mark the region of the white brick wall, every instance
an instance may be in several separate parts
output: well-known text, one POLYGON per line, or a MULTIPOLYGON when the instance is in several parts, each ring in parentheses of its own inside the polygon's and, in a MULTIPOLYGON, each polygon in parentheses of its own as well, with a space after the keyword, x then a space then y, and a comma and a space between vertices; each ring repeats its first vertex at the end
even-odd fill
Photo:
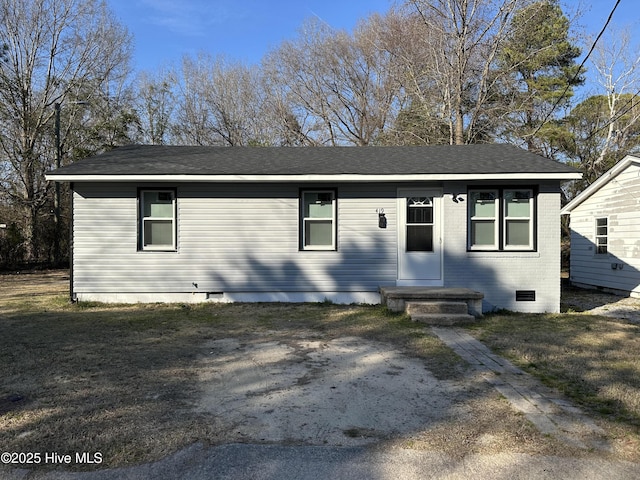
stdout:
MULTIPOLYGON (((464 194, 465 202, 456 203, 452 201, 450 196, 445 195, 444 204, 445 231, 444 236, 445 249, 444 268, 445 276, 444 280, 445 286, 456 286, 469 288, 483 292, 485 296, 484 310, 501 309, 528 312, 558 312, 560 307, 560 197, 559 188, 554 185, 543 185, 539 188, 537 211, 537 252, 467 252, 467 213, 468 203, 464 194), (534 290, 536 294, 536 302, 516 301, 516 290, 534 290)), ((453 184, 445 186, 445 192, 463 191, 460 185, 453 184)))

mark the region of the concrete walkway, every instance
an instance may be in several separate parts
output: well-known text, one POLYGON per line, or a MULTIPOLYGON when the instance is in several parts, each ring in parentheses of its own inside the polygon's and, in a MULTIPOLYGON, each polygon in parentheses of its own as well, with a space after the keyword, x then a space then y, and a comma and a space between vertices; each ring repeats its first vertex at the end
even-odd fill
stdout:
POLYGON ((572 446, 585 449, 609 450, 609 446, 605 438, 605 432, 580 410, 559 394, 546 387, 507 360, 494 354, 491 350, 460 328, 431 327, 431 331, 468 363, 489 383, 508 400, 513 407, 524 414, 542 433, 551 435, 572 446))

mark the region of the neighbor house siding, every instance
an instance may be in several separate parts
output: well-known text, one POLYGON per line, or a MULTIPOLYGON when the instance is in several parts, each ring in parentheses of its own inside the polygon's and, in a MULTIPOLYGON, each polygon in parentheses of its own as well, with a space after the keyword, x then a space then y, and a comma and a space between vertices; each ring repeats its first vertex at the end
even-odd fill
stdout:
POLYGON ((574 208, 571 212, 570 224, 571 228, 571 243, 570 274, 572 282, 588 286, 600 287, 640 295, 640 167, 633 161, 630 165, 574 208), (595 246, 595 226, 596 218, 608 218, 608 252, 604 254, 597 254, 595 246))
POLYGON ((177 188, 177 252, 137 251, 137 192, 139 187, 154 187, 158 185, 82 183, 74 187, 74 251, 73 255, 74 293, 89 298, 93 294, 145 293, 150 294, 177 292, 196 295, 241 292, 313 292, 317 295, 334 292, 377 292, 379 285, 393 285, 396 279, 397 259, 395 217, 396 185, 370 187, 365 184, 322 185, 264 184, 223 184, 195 183, 160 186, 177 188), (337 188, 337 251, 299 251, 299 192, 303 188, 337 188), (384 207, 388 222, 387 229, 379 229, 377 211, 384 207))
MULTIPOLYGON (((470 288, 484 293, 485 310, 504 308, 515 311, 534 312, 558 312, 560 307, 560 192, 558 184, 533 185, 538 189, 537 202, 537 250, 529 252, 515 252, 507 251, 487 252, 467 251, 467 210, 468 200, 466 194, 462 196, 465 201, 456 203, 451 200, 451 196, 445 195, 444 202, 445 233, 444 282, 445 286, 470 288), (535 291, 536 301, 516 301, 516 290, 535 291)), ((445 192, 466 192, 467 185, 453 184, 445 185, 445 192)), ((517 183, 500 185, 509 188, 518 187, 517 183)), ((523 188, 532 184, 521 184, 523 188)), ((474 184, 472 188, 482 187, 474 184)))

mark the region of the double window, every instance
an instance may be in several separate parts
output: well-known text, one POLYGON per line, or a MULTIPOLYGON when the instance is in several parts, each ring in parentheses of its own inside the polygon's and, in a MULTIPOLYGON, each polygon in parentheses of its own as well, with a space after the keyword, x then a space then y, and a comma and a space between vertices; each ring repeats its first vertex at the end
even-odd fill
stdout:
POLYGON ((300 245, 302 250, 336 250, 336 195, 335 190, 301 190, 300 204, 301 232, 300 245))
POLYGON ((469 250, 535 250, 534 238, 535 224, 535 198, 533 189, 522 188, 524 189, 478 189, 469 191, 468 236, 469 250))
POLYGON ((169 189, 141 189, 139 192, 139 250, 151 250, 172 251, 176 250, 176 197, 175 190, 169 189))

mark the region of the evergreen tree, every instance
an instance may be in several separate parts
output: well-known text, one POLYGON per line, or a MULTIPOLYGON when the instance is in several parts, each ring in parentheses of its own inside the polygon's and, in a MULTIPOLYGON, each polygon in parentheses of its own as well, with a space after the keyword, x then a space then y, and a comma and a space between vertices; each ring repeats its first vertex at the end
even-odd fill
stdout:
POLYGON ((553 113, 559 108, 568 106, 573 93, 573 87, 581 85, 584 79, 575 60, 580 54, 580 49, 571 42, 569 36, 569 22, 556 0, 541 0, 521 8, 513 17, 509 37, 500 53, 499 66, 502 71, 510 72, 506 81, 501 82, 501 90, 498 95, 505 108, 505 125, 502 134, 508 140, 526 146, 530 151, 549 154, 546 150, 549 140, 559 135, 559 125, 554 121, 553 113))

